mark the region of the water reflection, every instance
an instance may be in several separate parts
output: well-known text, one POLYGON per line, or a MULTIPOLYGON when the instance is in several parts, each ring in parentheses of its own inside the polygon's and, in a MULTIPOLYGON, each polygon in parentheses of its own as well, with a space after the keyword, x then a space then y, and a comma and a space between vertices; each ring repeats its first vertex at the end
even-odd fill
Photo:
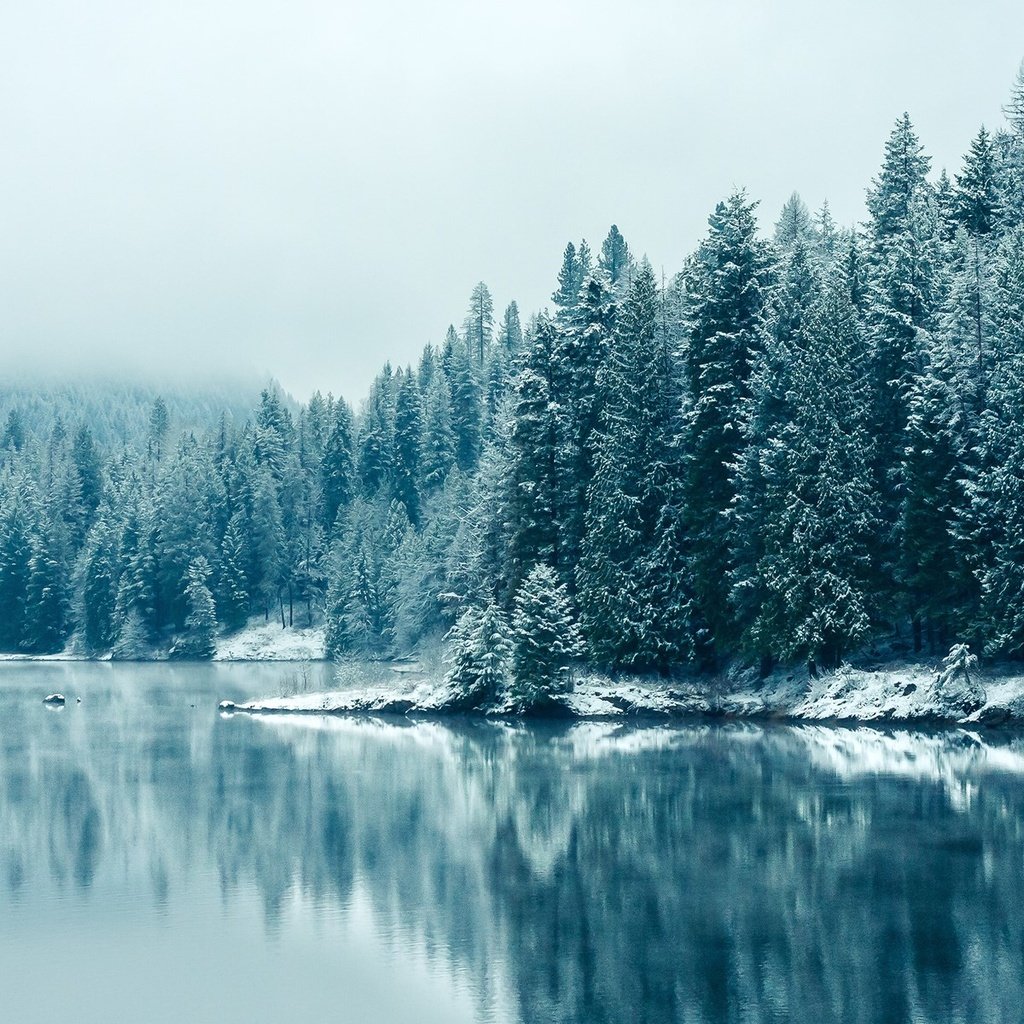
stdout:
POLYGON ((300 896, 316 918, 370 915, 374 937, 400 961, 412 949, 432 971, 466 980, 476 1018, 529 1022, 995 1021, 1016 1019, 1024 1002, 1022 886, 1024 742, 1013 736, 701 724, 686 728, 399 723, 370 720, 215 717, 207 695, 188 707, 199 678, 153 678, 134 695, 117 683, 61 716, 48 715, 21 693, 5 693, 0 754, 0 899, 16 902, 52 889, 62 900, 99 905, 92 888, 147 898, 132 914, 168 913, 206 885, 227 908, 252 886, 259 894, 265 942, 281 942, 289 909, 300 896))

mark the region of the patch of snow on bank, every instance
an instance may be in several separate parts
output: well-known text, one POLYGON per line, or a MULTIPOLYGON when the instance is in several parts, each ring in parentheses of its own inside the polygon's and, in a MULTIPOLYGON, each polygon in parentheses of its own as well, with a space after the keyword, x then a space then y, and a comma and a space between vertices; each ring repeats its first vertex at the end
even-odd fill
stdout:
POLYGON ((218 639, 214 661, 319 661, 325 658, 323 627, 281 629, 279 623, 271 622, 248 626, 237 632, 218 639))

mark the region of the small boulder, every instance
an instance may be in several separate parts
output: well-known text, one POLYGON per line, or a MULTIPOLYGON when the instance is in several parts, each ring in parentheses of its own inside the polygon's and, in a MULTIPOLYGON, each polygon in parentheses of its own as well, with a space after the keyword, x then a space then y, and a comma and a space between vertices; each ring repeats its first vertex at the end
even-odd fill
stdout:
POLYGON ((59 693, 54 693, 47 696, 43 699, 43 704, 54 706, 62 706, 66 703, 66 699, 64 695, 59 693))

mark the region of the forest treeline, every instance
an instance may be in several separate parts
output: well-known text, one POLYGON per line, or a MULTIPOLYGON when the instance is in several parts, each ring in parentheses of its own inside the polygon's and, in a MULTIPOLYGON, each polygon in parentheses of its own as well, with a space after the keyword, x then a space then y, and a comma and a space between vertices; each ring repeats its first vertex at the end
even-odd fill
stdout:
POLYGON ((248 422, 176 436, 162 400, 128 443, 100 444, 88 419, 57 419, 29 431, 13 407, 0 440, 0 649, 40 653, 58 650, 73 636, 83 650, 130 656, 158 643, 193 657, 209 655, 216 629, 238 629, 254 613, 286 623, 325 620, 329 653, 380 656, 410 652, 446 633, 454 644, 452 675, 487 688, 513 663, 519 677, 552 678, 573 658, 616 669, 666 672, 686 662, 711 670, 738 658, 764 666, 793 659, 828 667, 880 636, 902 637, 910 652, 937 651, 958 640, 990 656, 1017 657, 1024 647, 1024 71, 997 132, 978 131, 955 174, 935 174, 907 115, 896 122, 867 195, 867 220, 852 230, 835 225, 826 204, 815 214, 794 194, 771 233, 759 232, 755 204, 740 190, 717 204, 706 236, 678 273, 667 279, 634 253, 615 226, 595 252, 584 242, 566 246, 550 309, 522 321, 515 302, 498 314, 485 284, 474 288, 464 322, 411 367, 384 367, 357 413, 341 399, 317 393, 300 408, 269 387, 248 422))

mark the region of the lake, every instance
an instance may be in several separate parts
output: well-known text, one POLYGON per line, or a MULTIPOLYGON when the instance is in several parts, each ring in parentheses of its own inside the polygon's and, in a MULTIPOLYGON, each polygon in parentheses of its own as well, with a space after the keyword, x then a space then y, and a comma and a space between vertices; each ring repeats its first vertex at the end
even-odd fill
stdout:
POLYGON ((294 666, 0 664, 0 1018, 13 1022, 445 1022, 714 1022, 1010 1022, 1024 1017, 1024 742, 1017 735, 699 722, 680 726, 404 722, 369 719, 220 716, 216 702, 274 693, 294 684, 294 666), (51 710, 40 699, 52 690, 68 694, 68 707, 51 710))

